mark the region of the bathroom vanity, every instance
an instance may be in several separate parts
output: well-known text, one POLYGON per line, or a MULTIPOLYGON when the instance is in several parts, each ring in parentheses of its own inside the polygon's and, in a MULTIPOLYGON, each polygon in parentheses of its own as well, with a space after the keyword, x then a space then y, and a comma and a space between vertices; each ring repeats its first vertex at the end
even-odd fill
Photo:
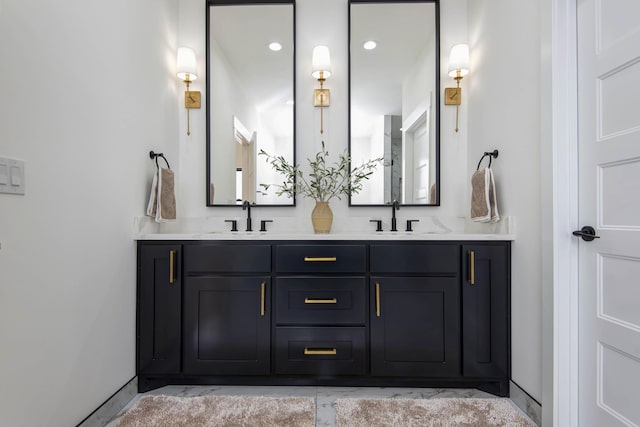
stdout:
POLYGON ((158 238, 138 241, 137 364, 139 392, 170 384, 317 385, 354 386, 475 387, 500 396, 508 396, 510 373, 510 240, 393 238, 377 239, 346 239, 332 235, 322 239, 226 238, 182 240, 158 238))

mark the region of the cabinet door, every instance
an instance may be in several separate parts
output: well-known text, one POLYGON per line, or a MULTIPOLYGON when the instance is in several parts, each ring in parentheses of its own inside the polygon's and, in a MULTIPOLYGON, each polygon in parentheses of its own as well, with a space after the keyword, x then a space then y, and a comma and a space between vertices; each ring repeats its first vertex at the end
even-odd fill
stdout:
POLYGON ((245 277, 207 276, 205 277, 186 277, 185 282, 185 310, 184 371, 188 374, 227 375, 261 375, 268 374, 270 369, 270 281, 268 277, 245 277))
POLYGON ((371 324, 371 371, 373 376, 448 377, 459 376, 460 335, 459 318, 459 285, 457 277, 371 277, 371 295, 372 307, 370 311, 371 324))
POLYGON ((137 341, 138 345, 138 361, 137 372, 142 374, 180 373, 181 335, 181 277, 179 273, 181 249, 181 245, 150 245, 140 244, 138 250, 138 299, 137 303, 138 317, 137 341))
POLYGON ((463 246, 462 324, 463 336, 463 376, 468 377, 508 377, 510 373, 510 276, 509 247, 507 243, 491 245, 483 244, 467 245, 463 246))

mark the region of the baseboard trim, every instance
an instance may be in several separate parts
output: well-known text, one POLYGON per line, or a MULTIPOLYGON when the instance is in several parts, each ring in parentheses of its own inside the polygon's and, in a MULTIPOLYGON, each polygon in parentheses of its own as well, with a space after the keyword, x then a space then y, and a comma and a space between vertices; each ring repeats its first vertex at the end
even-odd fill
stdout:
POLYGON ((537 426, 541 426, 542 412, 541 404, 533 398, 517 384, 511 380, 510 385, 510 398, 514 403, 517 406, 531 418, 535 422, 537 426))
POLYGON ((133 378, 123 386, 81 422, 76 427, 103 427, 124 408, 127 404, 137 393, 137 385, 138 381, 137 376, 133 378))

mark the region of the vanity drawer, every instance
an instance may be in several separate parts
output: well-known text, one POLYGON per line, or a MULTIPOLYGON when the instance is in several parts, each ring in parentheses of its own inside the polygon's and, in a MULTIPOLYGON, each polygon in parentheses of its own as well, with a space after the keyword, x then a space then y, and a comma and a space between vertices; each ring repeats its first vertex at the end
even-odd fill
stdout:
POLYGON ((364 277, 314 277, 297 276, 293 277, 280 277, 276 279, 275 289, 276 297, 276 324, 334 325, 339 324, 364 324, 366 320, 366 282, 364 277))
POLYGON ((271 270, 271 246, 267 244, 258 244, 237 245, 227 244, 193 245, 184 245, 184 263, 186 274, 211 273, 269 273, 271 270))
POLYGON ((366 336, 364 327, 317 327, 313 328, 295 327, 280 327, 276 329, 275 346, 275 362, 277 374, 305 374, 317 376, 356 375, 366 375, 366 336))
POLYGON ((359 273, 366 271, 366 249, 365 245, 306 245, 286 244, 276 246, 276 272, 293 273, 359 273))
POLYGON ((460 263, 459 246, 455 244, 374 244, 370 246, 370 269, 371 273, 406 273, 453 274, 457 273, 460 267, 460 263))

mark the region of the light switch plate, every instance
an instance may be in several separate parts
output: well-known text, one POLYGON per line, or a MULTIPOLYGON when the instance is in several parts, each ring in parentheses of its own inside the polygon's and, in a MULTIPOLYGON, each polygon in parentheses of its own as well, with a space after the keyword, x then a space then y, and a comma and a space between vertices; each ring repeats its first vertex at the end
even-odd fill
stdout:
POLYGON ((25 172, 24 161, 22 160, 10 158, 0 157, 0 193, 24 195, 25 193, 25 172))

